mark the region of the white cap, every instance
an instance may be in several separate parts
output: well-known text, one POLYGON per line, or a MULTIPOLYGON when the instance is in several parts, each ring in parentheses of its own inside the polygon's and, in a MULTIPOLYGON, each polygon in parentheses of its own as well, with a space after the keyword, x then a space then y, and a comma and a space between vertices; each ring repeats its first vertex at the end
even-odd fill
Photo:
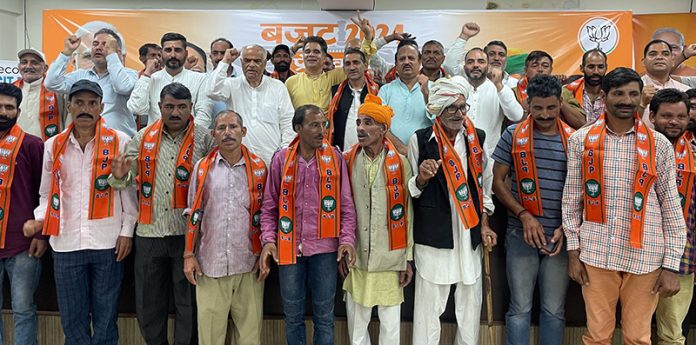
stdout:
POLYGON ((33 48, 28 48, 20 50, 17 54, 17 56, 20 60, 23 55, 28 54, 33 54, 37 56, 45 63, 46 63, 46 59, 44 54, 40 51, 33 48))

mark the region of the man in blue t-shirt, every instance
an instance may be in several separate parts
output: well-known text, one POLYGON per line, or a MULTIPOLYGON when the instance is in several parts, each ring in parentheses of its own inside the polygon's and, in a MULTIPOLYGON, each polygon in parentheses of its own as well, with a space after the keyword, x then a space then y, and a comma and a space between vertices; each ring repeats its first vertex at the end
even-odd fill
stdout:
POLYGON ((542 344, 562 344, 564 329, 564 307, 569 278, 567 271, 568 256, 563 247, 563 236, 561 212, 561 201, 566 175, 566 142, 573 130, 560 119, 562 85, 555 78, 545 75, 539 75, 529 81, 527 89, 530 113, 528 119, 505 130, 493 154, 494 164, 493 192, 508 209, 508 225, 506 237, 506 267, 511 299, 506 316, 506 336, 508 345, 529 344, 531 311, 535 284, 539 282, 541 308, 539 338, 543 340, 542 344), (513 184, 505 182, 509 174, 513 184))

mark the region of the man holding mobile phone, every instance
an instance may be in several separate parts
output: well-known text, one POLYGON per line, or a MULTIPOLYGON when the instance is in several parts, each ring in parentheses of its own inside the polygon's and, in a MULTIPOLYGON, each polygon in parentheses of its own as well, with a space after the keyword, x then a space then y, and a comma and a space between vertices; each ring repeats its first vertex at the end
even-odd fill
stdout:
POLYGON ((563 340, 566 291, 569 283, 567 272, 568 255, 563 249, 563 234, 561 214, 561 202, 566 172, 566 142, 574 130, 560 119, 562 86, 556 78, 548 75, 539 75, 530 80, 527 89, 530 115, 526 120, 506 128, 493 154, 494 163, 493 192, 508 209, 508 225, 506 237, 506 267, 511 299, 506 315, 507 343, 513 345, 529 344, 531 312, 535 285, 539 282, 541 309, 539 337, 546 344, 562 344, 563 340), (511 176, 512 184, 506 183, 507 175, 511 176))

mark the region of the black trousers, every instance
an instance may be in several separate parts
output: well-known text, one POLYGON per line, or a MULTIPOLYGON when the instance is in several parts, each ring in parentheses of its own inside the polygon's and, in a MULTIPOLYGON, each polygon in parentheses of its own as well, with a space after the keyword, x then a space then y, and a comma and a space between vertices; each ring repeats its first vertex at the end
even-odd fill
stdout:
POLYGON ((168 345, 167 334, 167 324, 170 307, 170 300, 173 296, 175 314, 174 345, 186 345, 197 344, 197 323, 195 299, 195 287, 188 282, 183 271, 183 253, 186 239, 181 235, 162 238, 135 237, 135 261, 134 265, 135 281, 136 313, 142 335, 148 345, 168 345))

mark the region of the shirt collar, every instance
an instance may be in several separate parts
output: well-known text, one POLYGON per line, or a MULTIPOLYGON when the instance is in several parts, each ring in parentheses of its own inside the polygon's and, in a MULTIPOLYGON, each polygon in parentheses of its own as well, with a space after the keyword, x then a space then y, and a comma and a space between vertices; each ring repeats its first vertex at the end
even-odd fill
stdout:
POLYGON ((214 160, 216 164, 225 164, 229 167, 233 167, 242 166, 246 165, 246 162, 243 156, 241 156, 239 161, 233 164, 229 164, 231 163, 225 159, 219 151, 218 151, 215 156, 214 160))

